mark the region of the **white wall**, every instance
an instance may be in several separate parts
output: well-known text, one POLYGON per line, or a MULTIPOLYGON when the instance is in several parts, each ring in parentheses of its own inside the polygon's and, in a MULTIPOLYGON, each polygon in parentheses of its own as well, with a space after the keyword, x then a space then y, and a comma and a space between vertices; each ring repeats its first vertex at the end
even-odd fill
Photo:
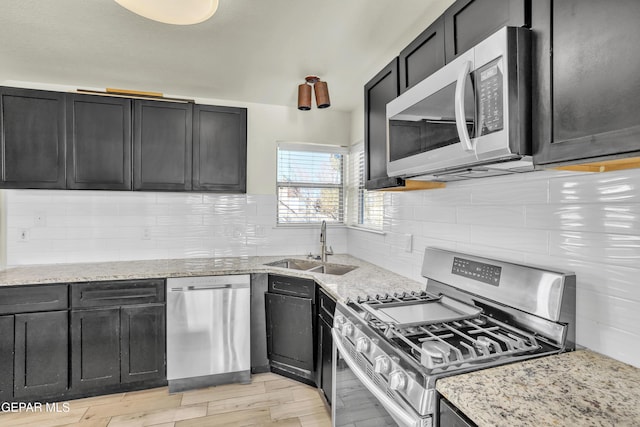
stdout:
POLYGON ((414 279, 425 282, 420 273, 424 247, 432 246, 575 271, 577 278, 577 340, 579 344, 634 365, 640 367, 640 169, 599 174, 577 174, 554 172, 541 172, 448 184, 446 189, 389 194, 385 196, 385 236, 354 230, 348 230, 348 253, 414 279), (413 235, 413 252, 405 253, 404 247, 407 233, 413 235))

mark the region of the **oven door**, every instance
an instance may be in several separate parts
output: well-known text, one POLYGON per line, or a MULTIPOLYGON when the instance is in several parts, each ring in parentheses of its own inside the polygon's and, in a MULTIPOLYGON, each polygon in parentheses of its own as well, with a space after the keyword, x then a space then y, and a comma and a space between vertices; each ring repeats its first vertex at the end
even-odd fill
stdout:
POLYGON ((332 333, 334 347, 332 403, 332 427, 339 427, 364 425, 371 427, 399 426, 406 427, 428 427, 432 426, 431 417, 421 417, 410 408, 395 401, 387 395, 386 390, 377 385, 374 381, 357 362, 342 342, 342 336, 333 328, 332 333))

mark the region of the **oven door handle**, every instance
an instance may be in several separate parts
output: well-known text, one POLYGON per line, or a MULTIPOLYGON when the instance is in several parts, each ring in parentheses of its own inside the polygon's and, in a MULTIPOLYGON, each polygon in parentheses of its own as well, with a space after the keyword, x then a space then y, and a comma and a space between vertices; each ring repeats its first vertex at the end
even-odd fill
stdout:
POLYGON ((361 371, 354 359, 350 355, 342 342, 342 338, 334 328, 332 332, 333 341, 346 363, 355 375, 376 398, 395 420, 403 427, 420 427, 421 423, 419 419, 406 411, 393 401, 386 393, 379 389, 367 375, 361 371))

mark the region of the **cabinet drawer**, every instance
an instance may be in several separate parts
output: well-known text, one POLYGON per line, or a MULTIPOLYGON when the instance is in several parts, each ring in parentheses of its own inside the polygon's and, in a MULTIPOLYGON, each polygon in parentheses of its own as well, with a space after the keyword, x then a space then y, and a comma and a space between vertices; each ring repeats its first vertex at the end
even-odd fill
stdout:
POLYGON ((5 314, 26 313, 44 311, 63 310, 68 308, 68 293, 66 283, 59 285, 35 285, 8 287, 0 289, 0 315, 5 314))
POLYGON ((71 284, 71 304, 72 308, 117 306, 137 304, 165 302, 165 282, 162 278, 152 280, 137 280, 110 282, 92 282, 71 284))
POLYGON ((319 289, 318 295, 319 299, 318 304, 319 308, 318 313, 319 317, 329 324, 329 328, 333 324, 333 320, 336 303, 334 299, 321 289, 319 289))
POLYGON ((278 294, 308 298, 315 302, 315 284, 314 280, 293 277, 273 275, 269 275, 268 286, 268 290, 269 292, 278 294))

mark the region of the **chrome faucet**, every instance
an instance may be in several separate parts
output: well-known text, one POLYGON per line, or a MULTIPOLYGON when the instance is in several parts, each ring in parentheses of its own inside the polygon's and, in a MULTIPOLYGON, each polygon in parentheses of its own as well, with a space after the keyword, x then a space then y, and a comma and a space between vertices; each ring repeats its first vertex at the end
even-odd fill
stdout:
POLYGON ((320 257, 322 262, 326 262, 327 260, 327 255, 333 255, 333 251, 331 246, 328 251, 326 248, 326 221, 323 220, 321 224, 320 237, 321 250, 320 257))

